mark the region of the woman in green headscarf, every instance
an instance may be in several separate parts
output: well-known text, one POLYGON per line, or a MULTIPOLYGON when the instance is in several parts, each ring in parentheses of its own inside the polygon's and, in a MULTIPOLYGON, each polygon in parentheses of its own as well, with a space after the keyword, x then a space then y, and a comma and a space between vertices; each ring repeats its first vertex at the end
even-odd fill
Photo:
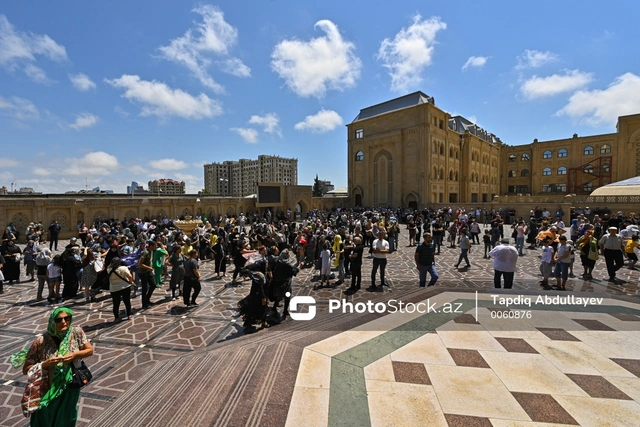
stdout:
POLYGON ((12 356, 10 361, 15 368, 21 365, 25 376, 31 367, 40 363, 42 368, 42 376, 45 384, 41 389, 41 400, 37 411, 32 413, 30 419, 30 426, 45 426, 50 427, 75 426, 77 419, 77 405, 81 389, 68 387, 72 377, 70 364, 75 361, 75 366, 79 366, 80 360, 93 354, 93 347, 80 327, 72 327, 73 313, 69 308, 61 307, 54 310, 49 317, 47 332, 37 338, 28 350, 26 349, 12 356))

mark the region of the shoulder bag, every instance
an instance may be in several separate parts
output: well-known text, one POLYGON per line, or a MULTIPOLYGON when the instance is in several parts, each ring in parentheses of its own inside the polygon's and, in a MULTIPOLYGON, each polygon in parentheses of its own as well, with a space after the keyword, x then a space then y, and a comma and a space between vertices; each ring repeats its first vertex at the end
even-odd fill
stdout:
POLYGON ((70 382, 69 387, 74 389, 81 388, 87 385, 92 379, 92 374, 89 369, 83 361, 80 361, 80 367, 76 368, 73 362, 71 363, 72 379, 71 384, 70 382))

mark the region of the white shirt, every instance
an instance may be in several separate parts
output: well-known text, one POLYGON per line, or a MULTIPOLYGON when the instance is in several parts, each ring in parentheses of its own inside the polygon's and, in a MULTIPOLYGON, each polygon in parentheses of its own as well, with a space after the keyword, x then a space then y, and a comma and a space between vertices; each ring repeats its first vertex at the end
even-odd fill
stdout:
POLYGON ((493 264, 494 269, 498 271, 507 272, 516 272, 516 264, 519 256, 516 248, 511 246, 507 242, 494 248, 489 252, 489 256, 494 259, 493 264))
POLYGON ((549 246, 543 246, 542 248, 541 261, 543 263, 551 263, 553 259, 553 248, 549 246))
MULTIPOLYGON (((384 250, 389 250, 389 245, 388 241, 385 240, 375 239, 373 243, 373 249, 384 250)), ((387 253, 377 253, 373 253, 374 258, 386 259, 387 257, 387 253)))

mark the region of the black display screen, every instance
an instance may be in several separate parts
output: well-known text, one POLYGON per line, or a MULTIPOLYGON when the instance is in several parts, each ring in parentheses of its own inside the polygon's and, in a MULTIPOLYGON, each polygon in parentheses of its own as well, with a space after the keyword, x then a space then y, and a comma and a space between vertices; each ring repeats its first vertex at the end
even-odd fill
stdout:
POLYGON ((258 203, 262 204, 266 203, 279 204, 281 203, 281 186, 258 186, 258 203))

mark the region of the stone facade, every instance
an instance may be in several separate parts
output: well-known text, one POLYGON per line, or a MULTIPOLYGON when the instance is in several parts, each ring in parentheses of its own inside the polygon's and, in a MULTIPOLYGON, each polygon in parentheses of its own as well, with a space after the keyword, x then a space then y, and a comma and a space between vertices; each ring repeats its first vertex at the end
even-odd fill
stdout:
POLYGON ((616 133, 579 137, 549 141, 536 141, 527 145, 510 146, 460 116, 453 117, 435 105, 435 101, 421 91, 363 109, 355 120, 348 125, 348 186, 352 206, 388 206, 419 207, 436 205, 485 204, 492 203, 496 195, 544 196, 573 194, 587 195, 596 188, 610 183, 640 175, 640 114, 619 117, 616 133))
POLYGON ((449 128, 454 121, 450 115, 436 106, 425 94, 419 92, 392 101, 388 110, 383 104, 368 108, 384 111, 373 115, 361 113, 348 127, 348 187, 354 204, 365 206, 426 206, 431 203, 488 202, 499 192, 499 164, 501 143, 491 134, 485 133, 483 138, 469 131, 461 133, 449 128), (427 99, 431 102, 421 101, 415 105, 394 109, 394 103, 408 97, 427 99))
POLYGON ((30 222, 42 221, 46 229, 53 220, 57 220, 62 227, 61 238, 66 238, 77 235, 77 222, 91 223, 96 220, 135 218, 167 217, 172 218, 189 215, 193 216, 200 215, 236 215, 242 212, 246 215, 252 215, 255 211, 262 212, 268 208, 275 212, 279 210, 285 212, 288 208, 302 216, 312 209, 330 209, 348 205, 347 198, 312 198, 311 186, 284 186, 282 203, 278 205, 256 207, 256 198, 219 197, 198 195, 158 196, 148 195, 131 197, 126 195, 84 194, 79 198, 75 195, 62 195, 22 196, 6 195, 0 196, 0 225, 5 226, 12 223, 22 235, 30 222))

